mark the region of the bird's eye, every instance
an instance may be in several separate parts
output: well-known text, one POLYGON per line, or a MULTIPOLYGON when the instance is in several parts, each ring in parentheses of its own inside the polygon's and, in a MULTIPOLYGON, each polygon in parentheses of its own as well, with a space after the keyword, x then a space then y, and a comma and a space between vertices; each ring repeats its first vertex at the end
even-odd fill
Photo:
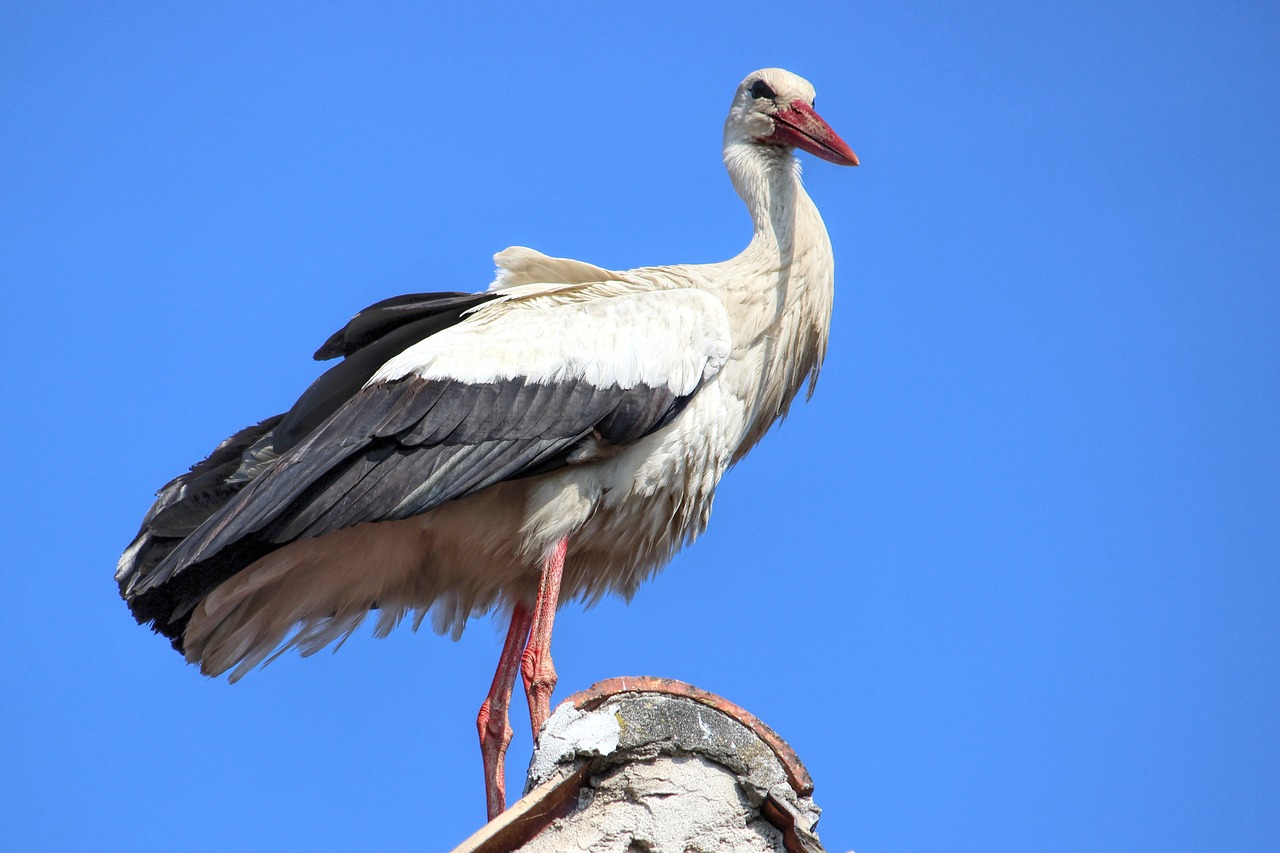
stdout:
POLYGON ((775 93, 766 83, 761 80, 757 80, 752 85, 749 91, 752 97, 756 99, 764 98, 768 98, 772 99, 776 97, 775 93))

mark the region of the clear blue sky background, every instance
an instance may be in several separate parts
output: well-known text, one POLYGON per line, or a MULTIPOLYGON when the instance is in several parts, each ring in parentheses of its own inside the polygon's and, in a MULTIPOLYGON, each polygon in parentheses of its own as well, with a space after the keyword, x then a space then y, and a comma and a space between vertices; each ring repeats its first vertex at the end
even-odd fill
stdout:
MULTIPOLYGON (((807 182, 827 221, 839 262, 832 346, 817 394, 724 480, 710 531, 626 606, 566 607, 555 634, 561 697, 611 675, 654 674, 686 680, 746 706, 792 742, 815 776, 830 850, 1280 850, 1280 85, 1280 14, 1272 3, 735 3, 489 5, 383 4, 376 13, 339 4, 4 4, 0 9, 0 279, 4 285, 5 615, 0 621, 0 825, 9 850, 448 849, 482 823, 483 795, 473 720, 497 659, 500 630, 481 620, 458 642, 404 630, 381 642, 362 632, 335 655, 283 658, 237 685, 205 679, 129 616, 110 577, 155 489, 237 428, 288 406, 319 370, 308 354, 359 307, 397 292, 486 287, 493 252, 515 243, 612 267, 728 258, 745 244, 750 225, 719 164, 720 127, 734 86, 755 67, 785 65, 815 82, 820 110, 864 160, 856 171, 806 159, 807 182)), ((520 704, 510 766, 519 780, 531 746, 520 704)))

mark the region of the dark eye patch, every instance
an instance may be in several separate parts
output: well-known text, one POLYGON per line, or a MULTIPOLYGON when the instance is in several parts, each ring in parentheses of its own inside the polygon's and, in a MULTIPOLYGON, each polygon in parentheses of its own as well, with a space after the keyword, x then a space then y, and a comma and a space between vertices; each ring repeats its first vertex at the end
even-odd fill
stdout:
POLYGON ((768 98, 772 99, 776 97, 776 93, 762 80, 757 80, 752 85, 749 91, 753 98, 757 99, 764 98, 768 98))

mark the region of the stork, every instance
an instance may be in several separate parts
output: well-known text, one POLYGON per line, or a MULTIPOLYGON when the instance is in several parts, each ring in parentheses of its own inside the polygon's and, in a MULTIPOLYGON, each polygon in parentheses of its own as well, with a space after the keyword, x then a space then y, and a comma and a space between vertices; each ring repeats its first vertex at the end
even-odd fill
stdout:
POLYGON ((553 619, 561 600, 630 595, 705 529, 719 479, 782 417, 805 382, 811 392, 826 350, 833 299, 833 255, 823 220, 801 184, 796 147, 836 164, 858 165, 857 156, 814 110, 813 86, 788 70, 754 71, 736 89, 724 129, 723 162, 754 223, 747 249, 726 262, 615 271, 514 246, 495 255, 499 276, 485 293, 421 293, 387 299, 360 312, 317 351, 316 359, 344 358, 308 388, 289 411, 243 429, 162 489, 119 564, 116 579, 131 611, 210 677, 229 672, 231 681, 288 648, 306 655, 347 636, 374 610, 376 635, 383 636, 409 615, 415 629, 429 613, 436 631, 459 635, 470 616, 509 612, 510 623, 493 683, 477 717, 490 819, 505 808, 504 757, 512 733, 507 710, 518 670, 523 677, 535 740, 547 717, 556 675, 550 653, 553 619))

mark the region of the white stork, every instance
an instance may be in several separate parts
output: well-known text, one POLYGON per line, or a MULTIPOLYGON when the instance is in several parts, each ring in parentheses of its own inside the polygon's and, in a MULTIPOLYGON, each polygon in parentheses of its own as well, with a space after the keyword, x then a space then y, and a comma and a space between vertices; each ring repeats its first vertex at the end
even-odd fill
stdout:
POLYGON ((510 626, 492 687, 478 717, 490 818, 504 808, 503 760, 512 733, 506 713, 518 668, 524 677, 535 739, 547 716, 556 677, 549 650, 554 615, 561 599, 593 601, 610 592, 628 597, 705 528, 718 480, 786 411, 802 385, 815 380, 826 349, 833 296, 833 255, 823 220, 802 186, 794 147, 841 165, 859 164, 854 153, 815 112, 813 86, 790 72, 772 67, 747 76, 735 93, 724 130, 723 160, 755 226, 745 251, 726 262, 614 271, 517 247, 498 253, 499 276, 486 293, 416 293, 379 302, 361 312, 322 346, 315 357, 345 359, 319 378, 288 412, 247 428, 222 442, 209 457, 164 487, 118 566, 119 589, 139 622, 148 622, 204 673, 237 679, 272 655, 294 647, 307 655, 351 633, 370 611, 378 611, 375 633, 382 637, 410 613, 416 627, 430 611, 436 630, 459 635, 468 617, 509 610, 510 626))

